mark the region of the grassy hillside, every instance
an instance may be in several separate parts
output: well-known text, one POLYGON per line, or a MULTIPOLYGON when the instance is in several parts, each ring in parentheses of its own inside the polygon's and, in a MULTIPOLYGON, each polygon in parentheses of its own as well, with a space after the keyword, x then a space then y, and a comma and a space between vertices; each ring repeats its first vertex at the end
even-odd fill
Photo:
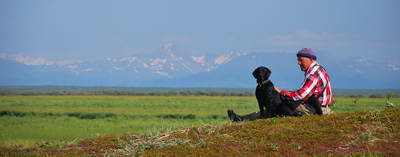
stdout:
POLYGON ((65 147, 59 148, 3 149, 0 155, 5 156, 45 156, 49 155, 56 156, 73 156, 77 155, 104 156, 134 156, 138 155, 147 156, 317 156, 340 156, 344 155, 359 156, 400 156, 400 110, 397 108, 387 108, 387 109, 370 112, 363 111, 355 112, 345 112, 322 116, 312 116, 265 119, 240 123, 229 123, 188 128, 170 131, 154 135, 138 135, 130 134, 119 136, 107 136, 89 139, 78 142, 65 147))
MULTIPOLYGON (((0 96, 0 147, 16 146, 23 147, 40 147, 55 146, 60 147, 87 138, 91 138, 111 134, 122 134, 126 133, 139 134, 151 134, 166 130, 202 125, 227 123, 226 109, 232 108, 241 115, 259 110, 255 97, 203 96, 0 96)), ((381 109, 385 107, 385 99, 381 98, 340 98, 335 98, 336 104, 332 109, 337 112, 371 111, 381 109)), ((390 100, 398 107, 400 104, 400 98, 394 98, 390 100)))

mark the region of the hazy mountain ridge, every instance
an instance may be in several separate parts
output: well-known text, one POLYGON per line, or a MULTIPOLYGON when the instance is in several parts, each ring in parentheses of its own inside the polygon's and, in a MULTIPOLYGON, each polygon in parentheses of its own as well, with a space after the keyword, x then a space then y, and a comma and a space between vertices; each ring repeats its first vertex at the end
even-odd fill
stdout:
POLYGON ((162 49, 157 52, 135 56, 116 57, 114 58, 109 57, 102 60, 94 61, 72 63, 63 65, 42 63, 44 64, 31 64, 17 60, 4 59, 0 59, 2 67, 0 70, 3 75, 0 80, 0 84, 5 85, 80 85, 129 86, 141 86, 141 82, 150 82, 155 80, 172 79, 188 76, 204 72, 210 72, 222 65, 227 63, 240 54, 236 53, 218 55, 202 56, 191 56, 177 55, 173 52, 171 47, 167 45, 162 49), (132 81, 137 83, 128 83, 132 81))
MULTIPOLYGON (((142 87, 175 87, 179 88, 192 87, 225 88, 253 88, 256 84, 251 72, 258 66, 266 66, 272 70, 271 80, 278 86, 283 88, 294 89, 298 88, 304 76, 297 66, 295 55, 290 53, 248 53, 232 52, 220 54, 196 55, 191 55, 175 50, 171 46, 167 45, 165 47, 151 53, 136 55, 117 57, 110 57, 100 60, 94 61, 59 64, 36 64, 32 65, 8 59, 0 59, 0 70, 1 76, 0 81, 0 85, 62 85, 85 86, 119 86, 142 87)), ((342 88, 363 88, 367 89, 382 88, 399 88, 397 81, 400 76, 399 71, 393 71, 384 63, 376 63, 366 60, 354 58, 338 59, 330 56, 326 53, 320 53, 318 62, 323 65, 330 75, 333 87, 342 88)))

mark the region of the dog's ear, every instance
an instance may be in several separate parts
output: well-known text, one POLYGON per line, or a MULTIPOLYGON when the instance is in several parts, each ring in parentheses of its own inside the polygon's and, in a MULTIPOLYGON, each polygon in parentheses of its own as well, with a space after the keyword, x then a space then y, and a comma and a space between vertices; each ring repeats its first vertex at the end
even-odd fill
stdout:
POLYGON ((265 74, 265 78, 268 80, 272 72, 270 71, 271 70, 266 67, 264 67, 266 72, 265 74))

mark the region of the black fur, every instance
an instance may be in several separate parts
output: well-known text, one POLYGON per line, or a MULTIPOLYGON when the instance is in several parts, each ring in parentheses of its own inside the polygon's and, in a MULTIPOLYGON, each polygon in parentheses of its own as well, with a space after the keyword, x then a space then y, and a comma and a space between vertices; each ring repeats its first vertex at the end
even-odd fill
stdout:
MULTIPOLYGON (((282 95, 275 91, 273 83, 269 79, 272 72, 266 67, 262 66, 255 69, 252 73, 258 84, 255 91, 256 96, 259 106, 260 112, 263 118, 268 118, 278 116, 301 116, 301 113, 296 112, 295 109, 300 103, 293 100, 286 96, 282 95)), ((318 102, 314 96, 309 102, 312 107, 316 108, 318 114, 322 114, 321 108, 318 102)))
POLYGON ((322 115, 323 114, 321 105, 315 96, 313 96, 308 99, 308 104, 312 106, 316 111, 316 114, 322 115))

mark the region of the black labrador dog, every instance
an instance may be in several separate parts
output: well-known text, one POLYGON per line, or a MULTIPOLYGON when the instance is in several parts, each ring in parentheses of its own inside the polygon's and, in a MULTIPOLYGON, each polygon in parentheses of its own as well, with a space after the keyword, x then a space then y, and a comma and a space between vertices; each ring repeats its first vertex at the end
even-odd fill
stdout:
MULTIPOLYGON (((261 66, 257 68, 252 73, 258 84, 256 88, 255 93, 259 105, 260 113, 262 118, 268 118, 278 116, 301 116, 301 113, 295 111, 295 109, 301 104, 293 100, 288 97, 278 93, 274 88, 272 81, 268 80, 272 72, 267 67, 261 66)), ((317 100, 316 97, 312 96, 307 103, 311 105, 315 110, 317 114, 322 114, 321 106, 317 100)))

